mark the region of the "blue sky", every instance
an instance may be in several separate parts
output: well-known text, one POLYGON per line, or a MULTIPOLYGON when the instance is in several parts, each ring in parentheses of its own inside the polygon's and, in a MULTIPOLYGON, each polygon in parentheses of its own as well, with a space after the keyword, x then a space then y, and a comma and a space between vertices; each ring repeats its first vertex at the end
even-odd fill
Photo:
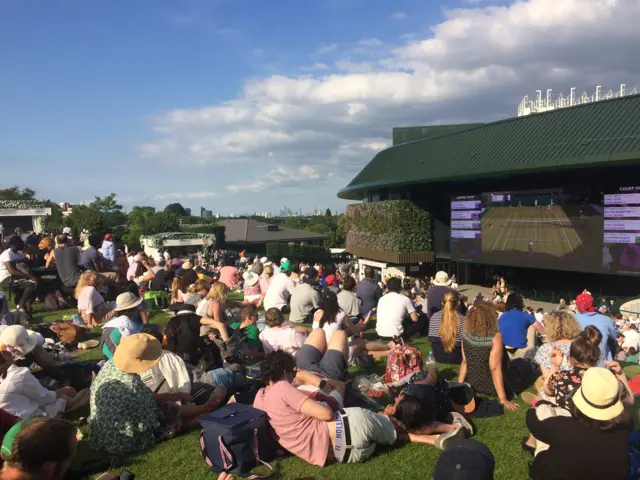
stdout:
POLYGON ((543 87, 565 92, 572 86, 594 91, 596 84, 615 90, 620 83, 640 86, 640 65, 629 61, 636 53, 629 49, 639 41, 640 6, 638 0, 532 0, 516 3, 501 1, 273 0, 139 0, 123 1, 49 0, 0 3, 0 153, 3 169, 1 185, 19 184, 36 189, 40 196, 72 203, 115 192, 125 204, 163 206, 176 200, 196 210, 202 205, 219 213, 279 210, 283 207, 344 209, 346 204, 335 196, 378 151, 390 144, 392 126, 500 119, 513 115, 522 96, 543 87), (609 52, 594 59, 593 52, 604 47, 609 52))

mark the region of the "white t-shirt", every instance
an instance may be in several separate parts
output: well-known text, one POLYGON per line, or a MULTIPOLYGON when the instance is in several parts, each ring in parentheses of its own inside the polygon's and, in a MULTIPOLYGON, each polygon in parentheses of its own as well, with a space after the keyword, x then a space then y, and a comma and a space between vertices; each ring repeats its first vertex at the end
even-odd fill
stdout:
MULTIPOLYGON (((325 333, 326 339, 327 344, 328 344, 334 332, 343 329, 343 323, 347 317, 343 311, 339 311, 337 315, 335 322, 331 323, 325 323, 322 328, 325 333)), ((320 328, 319 323, 319 319, 321 319, 321 311, 318 311, 314 316, 314 321, 312 325, 312 329, 320 328)))
POLYGON ((102 313, 106 307, 104 299, 96 289, 94 286, 85 286, 82 290, 77 300, 78 309, 88 314, 102 314, 102 313))
POLYGON ((640 333, 634 330, 629 330, 624 333, 624 340, 621 346, 625 349, 631 348, 631 347, 635 348, 636 352, 640 351, 640 333))
POLYGON ((404 331, 402 323, 405 317, 416 311, 409 298, 403 295, 393 292, 389 292, 379 300, 377 308, 377 321, 376 330, 378 335, 384 337, 391 337, 401 335, 404 331))
POLYGON ((306 335, 296 331, 294 327, 285 324, 280 328, 265 327, 265 329, 260 333, 259 337, 264 347, 265 353, 269 353, 276 350, 282 350, 295 356, 306 340, 306 335))
POLYGON ((6 249, 0 256, 0 283, 11 276, 11 275, 6 267, 5 263, 10 262, 16 262, 24 260, 25 256, 21 253, 17 252, 14 253, 11 249, 6 249))
POLYGON ((28 368, 11 365, 7 371, 6 376, 0 383, 0 407, 10 413, 23 419, 27 419, 34 416, 42 416, 44 415, 53 417, 66 409, 66 400, 56 398, 56 392, 49 390, 42 386, 28 368))
POLYGON ((161 394, 164 393, 190 393, 191 389, 191 383, 185 363, 179 356, 171 352, 164 350, 161 355, 160 360, 155 366, 140 375, 143 382, 152 392, 161 394))
POLYGON ((280 311, 284 306, 288 304, 289 299, 296 285, 292 279, 287 274, 279 274, 274 276, 272 280, 264 300, 264 307, 265 311, 271 308, 278 308, 280 311))

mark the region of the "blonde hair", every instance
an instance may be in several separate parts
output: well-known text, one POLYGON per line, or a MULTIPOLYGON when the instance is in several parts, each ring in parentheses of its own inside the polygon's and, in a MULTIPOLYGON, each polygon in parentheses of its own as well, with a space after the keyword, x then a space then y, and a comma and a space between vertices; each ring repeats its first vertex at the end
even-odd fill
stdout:
POLYGON ((83 289, 87 286, 92 286, 97 287, 98 281, 98 275, 95 271, 91 270, 87 270, 82 273, 78 281, 75 291, 75 298, 78 299, 83 289))
POLYGON ((548 341, 552 342, 556 342, 563 339, 572 340, 576 338, 581 333, 581 328, 573 314, 567 311, 552 311, 545 319, 545 329, 548 341))
POLYGON ((498 331, 498 317, 497 312, 494 306, 487 302, 480 302, 471 309, 465 319, 465 332, 471 335, 484 338, 493 337, 498 331))
POLYGON ((207 300, 214 300, 218 301, 222 303, 226 302, 229 291, 229 287, 225 284, 221 282, 215 282, 211 287, 206 297, 207 300))
POLYGON ((271 265, 265 265, 264 268, 263 273, 265 278, 268 280, 273 276, 274 272, 273 266, 271 265))
POLYGON ((459 304, 459 298, 456 294, 449 292, 444 295, 443 299, 442 318, 439 331, 443 347, 446 352, 452 352, 454 348, 459 330, 459 324, 457 314, 457 308, 459 304))
POLYGON ((206 289, 207 289, 208 285, 209 285, 207 281, 202 279, 198 279, 195 283, 190 285, 188 291, 190 294, 194 294, 201 290, 206 289))

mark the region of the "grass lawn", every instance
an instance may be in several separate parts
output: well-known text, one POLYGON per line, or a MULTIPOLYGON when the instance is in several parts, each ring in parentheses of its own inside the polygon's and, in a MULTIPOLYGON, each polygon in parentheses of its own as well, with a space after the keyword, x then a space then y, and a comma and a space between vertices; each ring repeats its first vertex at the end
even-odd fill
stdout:
MULTIPOLYGON (((322 468, 312 466, 294 457, 274 462, 275 473, 271 478, 280 479, 347 479, 352 480, 379 478, 393 479, 400 478, 413 478, 430 479, 440 451, 430 446, 410 444, 401 446, 397 444, 393 447, 378 447, 373 457, 364 464, 332 465, 322 468)), ((191 431, 167 442, 159 444, 144 453, 127 456, 124 467, 132 472, 140 479, 191 480, 215 478, 202 459, 199 446, 199 431, 191 431)), ((527 405, 520 402, 520 411, 506 413, 499 417, 473 421, 477 433, 474 438, 486 444, 492 451, 496 459, 495 480, 516 480, 528 478, 528 464, 531 457, 520 449, 520 439, 528 433, 523 421, 527 405)), ((81 442, 78 457, 83 461, 100 457, 99 453, 90 451, 87 442, 81 442)), ((440 373, 448 379, 457 379, 458 366, 440 365, 440 373)), ((80 354, 76 359, 98 361, 102 357, 97 348, 80 354)), ((67 312, 63 311, 50 314, 42 312, 36 314, 36 318, 49 322, 58 319, 67 312)), ((165 312, 151 314, 151 322, 165 325, 169 317, 165 312)), ((429 341, 421 338, 414 342, 426 356, 429 350, 429 341)), ((640 365, 625 367, 626 374, 631 377, 640 372, 640 365)), ((92 338, 100 338, 100 329, 92 331, 92 338)), ((381 362, 375 370, 384 369, 381 362)), ((265 473, 267 469, 258 469, 259 473, 265 473)), ((88 415, 86 410, 80 415, 88 415)))

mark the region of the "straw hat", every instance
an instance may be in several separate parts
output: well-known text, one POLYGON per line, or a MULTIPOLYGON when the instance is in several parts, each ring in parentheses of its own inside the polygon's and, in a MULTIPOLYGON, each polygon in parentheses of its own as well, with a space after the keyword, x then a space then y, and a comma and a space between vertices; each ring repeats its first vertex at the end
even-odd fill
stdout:
POLYGON ((183 263, 181 268, 184 270, 188 270, 193 268, 193 265, 188 261, 187 261, 183 263))
POLYGON ((443 271, 440 271, 436 273, 436 275, 433 284, 439 286, 447 286, 451 285, 452 281, 447 273, 443 271))
POLYGON ((259 280, 259 275, 254 272, 250 271, 244 273, 243 277, 246 285, 250 287, 251 287, 257 284, 259 280))
POLYGON ((20 325, 13 325, 4 328, 0 334, 0 344, 16 349, 23 355, 30 353, 38 343, 39 337, 37 333, 26 329, 20 325))
POLYGON ((619 382, 615 376, 610 370, 599 367, 591 367, 584 374, 580 388, 578 388, 572 398, 574 404, 584 415, 595 420, 604 421, 612 420, 623 412, 624 408, 620 398, 619 382))
POLYGON ((123 339, 117 347, 113 357, 113 361, 116 367, 126 373, 139 374, 147 371, 158 363, 162 354, 162 347, 159 341, 149 334, 140 333, 129 336, 123 339))
POLYGON ((130 309, 136 307, 141 303, 142 303, 143 299, 137 296, 131 292, 124 292, 116 297, 116 306, 115 311, 122 311, 130 309))

